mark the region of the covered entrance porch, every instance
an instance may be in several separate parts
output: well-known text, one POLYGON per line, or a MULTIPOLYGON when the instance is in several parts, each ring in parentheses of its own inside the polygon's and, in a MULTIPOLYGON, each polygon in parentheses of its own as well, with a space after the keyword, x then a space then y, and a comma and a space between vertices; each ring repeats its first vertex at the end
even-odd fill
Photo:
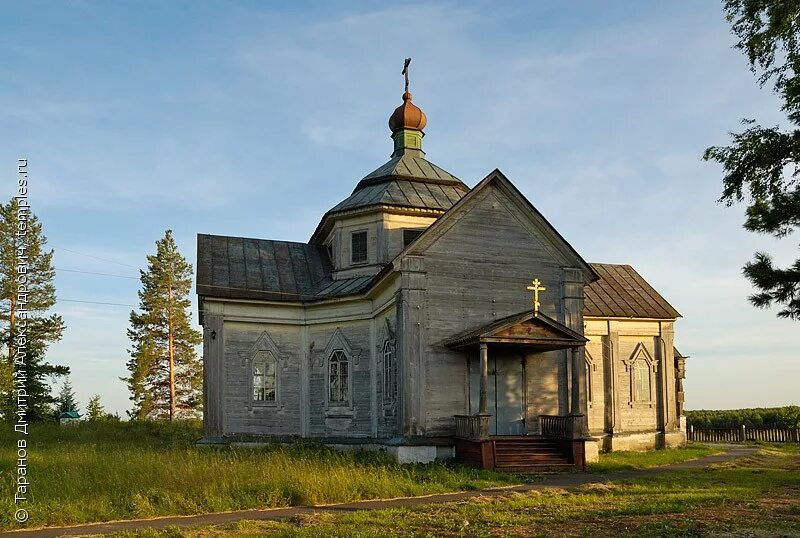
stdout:
POLYGON ((589 440, 586 419, 586 387, 583 347, 587 341, 583 336, 540 312, 526 311, 454 336, 446 341, 445 345, 463 352, 469 364, 469 413, 455 416, 455 436, 456 458, 465 463, 491 469, 536 472, 585 468, 585 442, 589 440), (538 406, 527 400, 538 398, 535 389, 537 372, 529 371, 528 365, 540 354, 557 351, 565 358, 555 370, 547 373, 558 383, 558 390, 566 393, 565 401, 559 406, 562 413, 540 414, 530 411, 538 406))

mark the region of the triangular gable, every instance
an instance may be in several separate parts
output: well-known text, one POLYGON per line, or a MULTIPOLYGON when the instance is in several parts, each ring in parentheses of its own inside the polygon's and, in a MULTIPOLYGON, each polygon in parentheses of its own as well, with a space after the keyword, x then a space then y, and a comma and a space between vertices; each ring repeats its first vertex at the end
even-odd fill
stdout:
POLYGON ((430 226, 405 249, 400 253, 395 261, 405 255, 416 255, 421 254, 440 237, 457 223, 460 217, 460 210, 479 197, 481 193, 491 185, 496 185, 528 218, 530 224, 539 232, 546 237, 551 238, 551 243, 563 258, 583 270, 587 282, 598 280, 599 276, 595 271, 549 222, 513 184, 501 171, 495 169, 430 226))
POLYGON ((459 348, 469 347, 483 343, 521 345, 544 351, 549 350, 583 346, 588 340, 580 334, 572 330, 555 320, 539 312, 528 311, 494 321, 485 325, 457 334, 441 343, 445 346, 459 348))

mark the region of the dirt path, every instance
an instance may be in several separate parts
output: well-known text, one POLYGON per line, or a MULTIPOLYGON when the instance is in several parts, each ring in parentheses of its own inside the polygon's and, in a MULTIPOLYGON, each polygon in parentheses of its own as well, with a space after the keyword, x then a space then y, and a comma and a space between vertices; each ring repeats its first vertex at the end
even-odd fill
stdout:
POLYGON ((0 532, 0 537, 29 538, 50 538, 62 536, 84 536, 145 529, 162 529, 170 526, 185 527, 204 525, 221 525, 244 520, 281 520, 295 516, 317 512, 340 512, 381 509, 460 501, 478 497, 492 497, 550 488, 574 488, 589 484, 628 479, 671 471, 704 468, 710 465, 748 456, 756 451, 754 447, 727 445, 724 453, 681 463, 641 470, 606 474, 577 473, 573 474, 548 475, 540 482, 509 487, 466 492, 458 492, 415 497, 371 500, 326 505, 250 510, 182 516, 170 516, 157 518, 94 523, 63 527, 51 527, 0 532))

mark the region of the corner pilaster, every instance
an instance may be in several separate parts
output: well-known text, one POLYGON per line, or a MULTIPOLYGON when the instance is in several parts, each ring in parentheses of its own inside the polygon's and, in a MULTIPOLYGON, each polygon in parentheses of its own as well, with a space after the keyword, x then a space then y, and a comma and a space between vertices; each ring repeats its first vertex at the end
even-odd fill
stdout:
POLYGON ((423 396, 425 388, 425 370, 423 360, 424 330, 424 306, 425 302, 426 276, 424 269, 424 258, 420 256, 405 256, 400 262, 401 284, 398 292, 397 309, 398 326, 397 337, 397 348, 400 352, 398 364, 400 371, 402 402, 400 408, 401 431, 404 436, 416 436, 424 434, 425 401, 423 396))

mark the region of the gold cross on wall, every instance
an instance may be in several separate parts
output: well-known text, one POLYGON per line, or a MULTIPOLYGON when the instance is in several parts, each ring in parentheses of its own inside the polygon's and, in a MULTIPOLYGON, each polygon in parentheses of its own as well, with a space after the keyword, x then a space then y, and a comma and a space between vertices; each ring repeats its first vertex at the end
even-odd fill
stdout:
POLYGON ((537 278, 532 281, 531 285, 527 286, 527 290, 533 291, 534 295, 533 300, 534 313, 538 315, 540 305, 539 298, 539 291, 546 291, 546 288, 542 286, 538 278, 537 278))

